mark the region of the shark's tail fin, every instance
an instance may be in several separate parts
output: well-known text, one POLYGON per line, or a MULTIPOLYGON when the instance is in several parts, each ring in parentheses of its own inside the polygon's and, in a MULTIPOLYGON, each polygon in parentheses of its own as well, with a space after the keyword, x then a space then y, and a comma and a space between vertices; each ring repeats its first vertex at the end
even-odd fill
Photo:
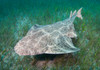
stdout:
POLYGON ((83 19, 83 16, 82 18, 81 12, 82 8, 80 8, 77 13, 77 17, 80 17, 78 18, 83 19))
POLYGON ((72 14, 72 10, 70 13, 70 18, 74 16, 76 14, 77 17, 81 18, 79 19, 83 19, 83 18, 81 14, 81 12, 82 8, 80 8, 77 13, 76 13, 76 9, 72 14))

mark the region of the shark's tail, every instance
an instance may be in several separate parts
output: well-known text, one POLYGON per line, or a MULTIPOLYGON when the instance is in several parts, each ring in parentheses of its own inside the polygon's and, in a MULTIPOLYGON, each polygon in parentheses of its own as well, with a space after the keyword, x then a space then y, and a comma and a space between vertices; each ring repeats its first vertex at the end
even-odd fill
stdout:
POLYGON ((82 18, 81 12, 82 8, 80 8, 77 13, 77 17, 80 17, 78 18, 83 19, 83 16, 82 18))
POLYGON ((76 14, 76 16, 81 19, 83 19, 82 14, 81 16, 81 12, 82 8, 80 8, 77 13, 76 13, 76 9, 72 14, 72 10, 70 13, 70 18, 74 16, 76 14))

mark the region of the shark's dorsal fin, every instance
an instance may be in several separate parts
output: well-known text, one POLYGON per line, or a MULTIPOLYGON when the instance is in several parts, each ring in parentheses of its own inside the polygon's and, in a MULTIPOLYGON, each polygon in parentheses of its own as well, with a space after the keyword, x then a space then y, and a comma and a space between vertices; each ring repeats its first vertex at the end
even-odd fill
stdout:
POLYGON ((70 19, 72 16, 72 10, 70 13, 70 19))
POLYGON ((70 13, 70 18, 74 17, 72 16, 75 15, 76 11, 76 9, 72 14, 72 10, 70 13))
POLYGON ((73 13, 74 16, 76 12, 76 9, 73 13))
POLYGON ((81 16, 81 12, 82 8, 80 8, 77 13, 76 13, 76 9, 72 14, 72 10, 70 13, 70 18, 71 18, 76 14, 76 16, 81 19, 83 19, 82 14, 81 16))

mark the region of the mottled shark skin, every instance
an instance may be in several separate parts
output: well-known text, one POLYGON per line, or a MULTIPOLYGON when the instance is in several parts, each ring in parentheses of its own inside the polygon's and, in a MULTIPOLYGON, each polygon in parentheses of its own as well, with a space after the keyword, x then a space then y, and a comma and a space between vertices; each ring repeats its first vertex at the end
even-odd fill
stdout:
POLYGON ((70 38, 74 38, 77 37, 77 33, 76 35, 74 25, 73 23, 76 17, 80 17, 78 18, 83 19, 81 15, 81 11, 82 9, 81 7, 78 11, 77 13, 76 10, 72 13, 72 12, 71 10, 70 16, 69 18, 62 21, 57 22, 53 24, 42 26, 44 25, 39 25, 37 24, 31 27, 31 28, 28 32, 25 37, 24 37, 18 42, 14 48, 15 52, 20 55, 31 55, 46 54, 62 54, 71 53, 79 51, 79 49, 74 46, 72 42, 72 39, 70 38))

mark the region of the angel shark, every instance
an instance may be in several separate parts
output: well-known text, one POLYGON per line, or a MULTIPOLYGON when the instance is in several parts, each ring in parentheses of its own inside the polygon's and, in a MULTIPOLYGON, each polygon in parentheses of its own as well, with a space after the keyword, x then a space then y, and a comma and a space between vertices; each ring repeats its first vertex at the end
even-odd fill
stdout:
POLYGON ((46 54, 63 54, 76 52, 80 50, 80 49, 77 48, 73 45, 71 37, 72 38, 73 38, 77 37, 77 33, 76 35, 74 25, 73 23, 76 17, 81 18, 79 19, 83 19, 81 13, 82 8, 80 8, 77 13, 76 10, 72 13, 72 12, 71 10, 70 16, 69 18, 62 21, 57 22, 53 24, 47 25, 39 25, 37 24, 31 27, 31 28, 28 32, 25 37, 24 37, 18 42, 14 48, 15 52, 20 55, 31 55, 46 54))

